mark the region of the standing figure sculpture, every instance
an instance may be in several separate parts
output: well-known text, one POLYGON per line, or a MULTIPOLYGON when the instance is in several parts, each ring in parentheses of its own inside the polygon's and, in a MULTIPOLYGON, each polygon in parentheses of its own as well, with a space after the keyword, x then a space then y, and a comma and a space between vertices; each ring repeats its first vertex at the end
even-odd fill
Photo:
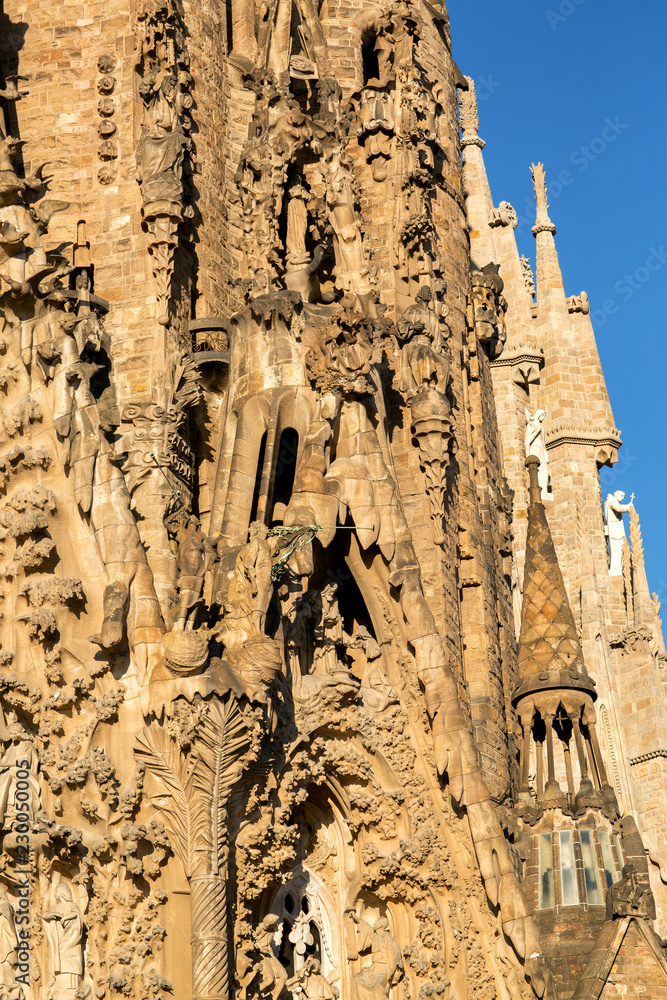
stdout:
POLYGON ((308 215, 307 202, 310 194, 299 180, 295 180, 289 189, 288 195, 286 244, 287 256, 287 266, 293 268, 302 266, 311 260, 306 247, 306 238, 308 223, 308 215))
POLYGON ((178 573, 179 604, 174 619, 173 631, 191 630, 194 626, 197 611, 202 601, 202 594, 205 575, 212 567, 216 559, 216 553, 208 537, 201 529, 199 519, 188 513, 180 506, 168 505, 163 522, 169 534, 175 539, 177 546, 176 558, 178 573))
POLYGON ((397 985, 404 976, 404 964, 400 947, 389 930, 388 920, 383 917, 376 919, 372 926, 365 920, 357 916, 354 911, 348 911, 348 915, 356 926, 360 938, 357 951, 360 955, 370 951, 371 963, 353 976, 352 1000, 387 1000, 392 987, 397 985))
POLYGON ((543 423, 546 417, 546 411, 541 409, 532 414, 525 408, 526 423, 525 440, 525 447, 526 457, 533 455, 539 458, 538 482, 540 487, 542 500, 548 499, 549 471, 549 461, 544 434, 543 423))
POLYGON ((38 760, 35 746, 14 712, 7 712, 7 720, 0 705, 0 742, 10 745, 5 749, 0 762, 0 823, 5 831, 10 830, 15 820, 17 809, 16 795, 19 770, 22 778, 24 768, 28 773, 28 792, 27 811, 31 822, 35 821, 41 807, 41 791, 37 773, 38 760))
POLYGON ((634 492, 631 496, 630 504, 624 504, 625 495, 624 491, 617 491, 612 494, 608 494, 604 505, 605 529, 609 542, 610 576, 621 576, 623 572, 623 542, 626 537, 623 514, 631 511, 634 499, 634 492))
POLYGON ((287 982, 287 988, 297 1000, 335 1000, 337 994, 328 980, 321 972, 321 965, 318 959, 311 956, 306 961, 302 969, 287 982))
POLYGON ((14 912, 6 888, 2 887, 0 891, 0 993, 4 992, 4 988, 14 986, 16 972, 15 968, 17 957, 18 941, 14 918, 14 912))
POLYGON ((255 934, 255 942, 259 955, 261 975, 260 988, 263 993, 270 993, 272 1000, 277 1000, 289 976, 277 956, 274 943, 277 929, 280 919, 278 915, 271 913, 265 916, 255 934))
POLYGON ((177 80, 172 74, 166 73, 158 87, 155 67, 151 67, 140 85, 140 94, 144 104, 142 133, 136 152, 136 176, 140 185, 146 215, 149 206, 159 202, 181 203, 182 197, 182 172, 185 138, 176 94, 177 80))
POLYGON ((354 297, 358 310, 364 314, 372 312, 371 305, 372 284, 365 256, 359 219, 355 210, 353 187, 353 175, 350 158, 334 147, 324 149, 327 211, 334 237, 336 287, 354 297))
POLYGON ((177 77, 168 71, 160 78, 161 71, 153 61, 149 59, 139 89, 144 106, 141 135, 136 151, 136 178, 141 188, 142 204, 142 216, 149 234, 148 248, 153 260, 153 272, 157 287, 157 302, 158 322, 165 327, 170 322, 169 304, 175 252, 179 240, 178 226, 193 208, 189 204, 186 208, 183 180, 183 164, 189 141, 184 132, 185 117, 183 112, 191 103, 192 97, 184 91, 181 72, 177 77))
POLYGON ((74 899, 71 887, 66 883, 59 883, 55 889, 55 905, 43 915, 44 929, 50 948, 52 968, 52 975, 46 996, 48 1000, 75 1000, 80 987, 83 973, 83 920, 81 911, 74 899))

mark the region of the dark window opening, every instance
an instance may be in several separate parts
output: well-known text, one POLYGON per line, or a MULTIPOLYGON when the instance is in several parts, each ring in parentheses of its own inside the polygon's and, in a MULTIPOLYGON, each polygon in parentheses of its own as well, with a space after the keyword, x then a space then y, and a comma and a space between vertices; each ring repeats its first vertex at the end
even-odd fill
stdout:
POLYGON ((226 18, 227 52, 229 55, 233 49, 233 17, 232 4, 231 0, 226 0, 226 18))
POLYGON ((294 483, 299 443, 298 433, 292 428, 286 428, 281 434, 276 461, 273 494, 273 504, 274 508, 279 504, 287 506, 291 497, 294 483))
POLYGON ((257 515, 265 456, 267 440, 267 433, 265 432, 261 441, 259 453, 253 494, 251 511, 249 523, 253 523, 257 518, 257 515))
POLYGON ((374 31, 365 37, 362 42, 362 67, 364 84, 372 80, 379 81, 379 62, 375 47, 376 45, 376 35, 374 31))

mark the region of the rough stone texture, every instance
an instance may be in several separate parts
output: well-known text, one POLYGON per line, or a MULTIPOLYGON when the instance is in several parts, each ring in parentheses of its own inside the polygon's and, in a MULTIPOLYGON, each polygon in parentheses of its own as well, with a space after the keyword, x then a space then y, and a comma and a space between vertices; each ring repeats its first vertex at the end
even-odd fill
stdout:
POLYGON ((632 912, 643 936, 625 938, 639 961, 655 942, 649 880, 665 862, 663 647, 657 609, 647 593, 639 520, 633 511, 623 577, 608 579, 597 465, 613 460, 618 441, 583 295, 565 299, 541 169, 536 167, 537 302, 515 244, 511 205, 494 207, 484 168, 473 90, 452 59, 447 11, 419 2, 248 5, 242 0, 59 3, 7 0, 0 23, 0 569, 2 588, 0 704, 0 991, 61 1000, 139 998, 373 1000, 572 996, 607 934, 632 912), (547 409, 551 488, 544 505, 529 494, 524 459, 525 410, 547 409), (553 846, 554 904, 541 908, 540 836, 572 836, 579 904, 563 905, 560 847, 553 846), (541 614, 560 627, 574 658, 528 674, 520 668, 539 652, 529 636, 541 614), (591 870, 616 882, 613 914, 586 901, 591 870), (540 571, 559 598, 558 612, 531 603, 540 571), (629 884, 639 895, 641 911, 622 895, 629 884))

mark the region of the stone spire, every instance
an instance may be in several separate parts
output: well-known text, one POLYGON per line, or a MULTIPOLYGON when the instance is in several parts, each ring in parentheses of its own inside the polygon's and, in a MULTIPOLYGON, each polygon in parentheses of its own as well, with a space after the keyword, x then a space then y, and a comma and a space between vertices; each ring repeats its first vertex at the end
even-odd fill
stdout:
POLYGON ((530 495, 524 576, 522 616, 518 660, 518 681, 514 696, 515 703, 529 694, 556 689, 574 689, 586 692, 595 700, 595 684, 585 671, 579 639, 542 501, 538 478, 539 458, 530 455, 526 462, 530 477, 530 495))
POLYGON ((486 142, 478 135, 479 121, 475 85, 472 78, 466 77, 468 89, 459 89, 459 114, 462 133, 461 141, 463 172, 463 185, 467 217, 471 243, 471 255, 473 266, 479 269, 490 262, 495 262, 495 249, 493 235, 489 225, 493 215, 493 201, 482 151, 486 142))
POLYGON ((633 504, 630 511, 630 531, 633 601, 635 626, 655 626, 655 612, 649 589, 645 568, 644 553, 639 516, 633 504))
POLYGON ((580 642, 542 501, 538 477, 539 458, 530 455, 526 461, 530 478, 528 520, 521 629, 519 643, 517 683, 513 697, 523 732, 520 765, 519 809, 527 807, 570 809, 573 804, 601 808, 611 819, 619 814, 614 792, 609 783, 597 736, 593 703, 597 696, 594 682, 586 672, 580 642), (536 751, 536 787, 534 801, 530 789, 531 740, 536 751), (562 788, 557 777, 556 747, 562 752, 567 789, 562 788), (576 752, 580 782, 577 792, 571 750, 572 745, 576 752), (546 774, 544 767, 543 746, 546 750, 546 774))
POLYGON ((531 165, 536 204, 536 221, 532 231, 536 239, 536 283, 538 311, 540 321, 547 321, 551 318, 561 317, 567 321, 568 313, 567 303, 555 240, 556 228, 550 219, 548 211, 547 190, 544 166, 540 163, 531 165))

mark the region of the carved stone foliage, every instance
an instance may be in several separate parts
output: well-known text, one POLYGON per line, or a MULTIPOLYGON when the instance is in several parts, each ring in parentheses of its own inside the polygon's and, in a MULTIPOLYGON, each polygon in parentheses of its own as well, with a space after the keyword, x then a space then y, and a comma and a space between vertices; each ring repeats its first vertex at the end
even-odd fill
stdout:
POLYGON ((5 944, 13 926, 19 933, 18 947, 3 955, 1 979, 11 996, 17 988, 67 1000, 95 993, 99 999, 133 994, 142 998, 164 996, 158 956, 165 933, 157 914, 167 895, 154 884, 171 850, 163 828, 156 820, 133 824, 143 776, 121 758, 109 735, 125 705, 127 686, 122 680, 132 656, 135 677, 148 667, 163 630, 152 580, 130 508, 130 499, 109 438, 113 426, 99 373, 108 369, 100 299, 89 293, 89 274, 68 289, 70 266, 58 252, 47 252, 43 243, 52 215, 68 205, 47 197, 41 168, 25 179, 13 169, 19 143, 0 132, 0 331, 3 401, 0 440, 0 571, 4 582, 1 605, 0 756, 0 920, 5 944))
POLYGON ((258 723, 248 708, 244 712, 233 697, 226 700, 182 705, 169 731, 155 723, 139 735, 134 754, 148 773, 147 779, 190 884, 193 957, 193 997, 227 997, 230 973, 227 937, 228 885, 228 829, 226 813, 229 797, 243 770, 257 752, 258 723))
MULTIPOLYGON (((219 29, 230 149, 248 129, 220 235, 225 264, 202 295, 218 318, 191 318, 189 329, 204 350, 164 352, 174 337, 150 338, 150 374, 115 413, 114 382, 127 385, 123 338, 107 354, 108 336, 90 288, 42 238, 59 203, 45 197, 41 169, 24 179, 12 169, 19 142, 0 137, 0 994, 9 993, 20 958, 23 899, 28 897, 33 1000, 189 1000, 453 1000, 555 996, 531 907, 518 878, 518 822, 486 786, 470 719, 475 666, 498 677, 503 711, 499 755, 517 751, 506 682, 515 667, 513 640, 501 637, 512 569, 511 499, 499 471, 491 378, 478 414, 465 391, 488 376, 485 354, 499 364, 505 338, 503 284, 494 264, 474 273, 464 334, 466 254, 457 163, 443 81, 434 79, 434 55, 448 61, 446 15, 437 5, 397 2, 354 18, 357 93, 345 98, 333 70, 348 64, 338 24, 308 0, 277 0, 254 9, 234 0, 219 29), (455 463, 454 410, 488 447, 476 490, 455 463), (461 624, 470 595, 488 603, 493 627, 474 636, 461 624), (452 269, 451 317, 446 306, 445 260, 452 269), (212 361, 229 367, 229 382, 211 376, 212 361), (371 207, 385 201, 381 237, 371 207), (207 392, 220 404, 202 417, 207 392)), ((188 234, 191 88, 184 21, 178 0, 152 0, 138 9, 136 70, 142 120, 135 162, 163 326, 189 298, 176 292, 175 256, 188 234)), ((99 183, 112 183, 117 168, 116 57, 97 60, 95 140, 99 183)), ((650 916, 649 896, 625 875, 610 915, 650 916)), ((511 361, 526 386, 535 381, 540 352, 520 343, 511 361)), ((479 146, 475 102, 461 95, 462 142, 479 146)), ((588 783, 567 817, 598 806, 603 792, 588 783)), ((612 640, 629 656, 648 645, 642 632, 612 640)), ((199 31, 208 5, 187 4, 188 31, 199 31)), ((512 227, 516 213, 502 202, 491 226, 512 227)), ((553 799, 520 814, 538 824, 550 810, 553 799)), ((592 717, 581 717, 589 747, 596 739, 592 717)), ((73 253, 89 250, 83 227, 73 253)))
POLYGON ((139 95, 143 104, 142 131, 136 153, 137 180, 140 185, 143 205, 142 214, 149 236, 149 248, 153 261, 153 271, 157 287, 158 319, 165 327, 169 322, 169 305, 175 253, 179 242, 179 224, 194 216, 186 176, 190 170, 194 149, 190 134, 192 121, 188 112, 192 106, 190 65, 185 38, 185 28, 174 0, 147 0, 138 13, 137 72, 140 78, 139 95))

